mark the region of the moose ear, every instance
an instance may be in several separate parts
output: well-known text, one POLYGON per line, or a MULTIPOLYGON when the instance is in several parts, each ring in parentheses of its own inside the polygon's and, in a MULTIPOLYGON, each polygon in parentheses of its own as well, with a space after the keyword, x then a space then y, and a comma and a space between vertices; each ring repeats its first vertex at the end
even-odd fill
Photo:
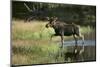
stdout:
POLYGON ((45 18, 48 20, 51 18, 47 17, 45 18))

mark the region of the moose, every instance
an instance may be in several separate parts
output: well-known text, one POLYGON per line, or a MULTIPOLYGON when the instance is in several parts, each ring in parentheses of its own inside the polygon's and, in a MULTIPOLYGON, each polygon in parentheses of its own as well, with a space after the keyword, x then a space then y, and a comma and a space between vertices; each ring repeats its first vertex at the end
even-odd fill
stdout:
POLYGON ((61 22, 56 19, 59 19, 57 17, 51 17, 51 18, 47 17, 47 20, 50 22, 45 25, 46 26, 46 28, 52 27, 54 30, 55 31, 55 34, 53 34, 51 37, 52 38, 53 36, 60 36, 61 37, 61 43, 62 45, 61 46, 62 49, 64 45, 64 36, 73 36, 75 40, 75 47, 77 47, 77 37, 78 37, 82 39, 82 45, 84 44, 84 36, 80 33, 80 27, 77 25, 73 23, 72 24, 67 24, 68 23, 61 22), (78 36, 76 37, 76 36, 78 36))

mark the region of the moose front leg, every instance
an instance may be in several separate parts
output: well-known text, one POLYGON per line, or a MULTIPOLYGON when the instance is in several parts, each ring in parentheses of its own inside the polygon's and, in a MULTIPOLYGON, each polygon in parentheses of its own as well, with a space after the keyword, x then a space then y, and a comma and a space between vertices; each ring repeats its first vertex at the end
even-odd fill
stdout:
POLYGON ((64 38, 62 34, 61 39, 61 48, 65 47, 64 46, 64 38))
POLYGON ((61 50, 60 55, 62 58, 63 54, 64 44, 64 38, 62 34, 61 39, 61 44, 60 48, 61 50))

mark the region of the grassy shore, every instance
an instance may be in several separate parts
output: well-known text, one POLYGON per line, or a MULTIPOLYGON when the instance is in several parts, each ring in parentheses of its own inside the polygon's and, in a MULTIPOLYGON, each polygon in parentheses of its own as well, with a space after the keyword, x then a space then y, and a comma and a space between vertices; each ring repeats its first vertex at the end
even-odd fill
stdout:
MULTIPOLYGON (((54 63, 58 62, 54 59, 56 59, 55 57, 58 52, 59 48, 59 44, 55 41, 60 41, 60 38, 58 37, 54 37, 52 41, 50 41, 50 36, 55 33, 53 29, 51 28, 47 29, 46 27, 45 29, 45 24, 48 22, 44 21, 32 21, 28 23, 24 23, 24 21, 20 20, 13 20, 12 23, 12 36, 11 34, 12 40, 12 64, 22 65, 27 64, 39 64, 50 63, 54 63)), ((84 34, 86 39, 90 39, 89 38, 91 39, 93 38, 94 39, 95 38, 94 34, 95 29, 92 28, 88 26, 89 27, 81 27, 81 31, 83 35, 84 34), (91 36, 92 35, 94 36, 91 38, 91 36), (94 33, 93 34, 89 35, 91 34, 90 33, 94 33), (88 35, 85 35, 86 34, 88 35)), ((72 39, 72 37, 67 37, 64 39, 72 39)), ((59 58, 61 59, 59 60, 63 62, 64 60, 63 58, 59 58)))

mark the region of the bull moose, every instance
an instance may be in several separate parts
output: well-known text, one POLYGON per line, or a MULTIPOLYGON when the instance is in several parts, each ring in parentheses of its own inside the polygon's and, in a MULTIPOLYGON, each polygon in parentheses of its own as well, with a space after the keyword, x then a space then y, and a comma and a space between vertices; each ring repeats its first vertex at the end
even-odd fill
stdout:
POLYGON ((61 43, 62 45, 61 45, 61 48, 63 48, 63 45, 64 45, 64 36, 71 36, 72 35, 74 38, 75 39, 75 46, 77 46, 77 37, 78 37, 82 39, 82 45, 84 44, 84 36, 80 33, 80 27, 77 25, 73 23, 72 24, 67 24, 68 23, 60 22, 60 21, 57 21, 58 18, 57 17, 51 17, 50 19, 49 17, 46 18, 48 19, 49 23, 46 24, 46 28, 51 27, 54 29, 55 32, 56 33, 51 36, 51 39, 53 36, 60 36, 61 37, 61 43), (76 37, 76 36, 78 36, 76 37))

